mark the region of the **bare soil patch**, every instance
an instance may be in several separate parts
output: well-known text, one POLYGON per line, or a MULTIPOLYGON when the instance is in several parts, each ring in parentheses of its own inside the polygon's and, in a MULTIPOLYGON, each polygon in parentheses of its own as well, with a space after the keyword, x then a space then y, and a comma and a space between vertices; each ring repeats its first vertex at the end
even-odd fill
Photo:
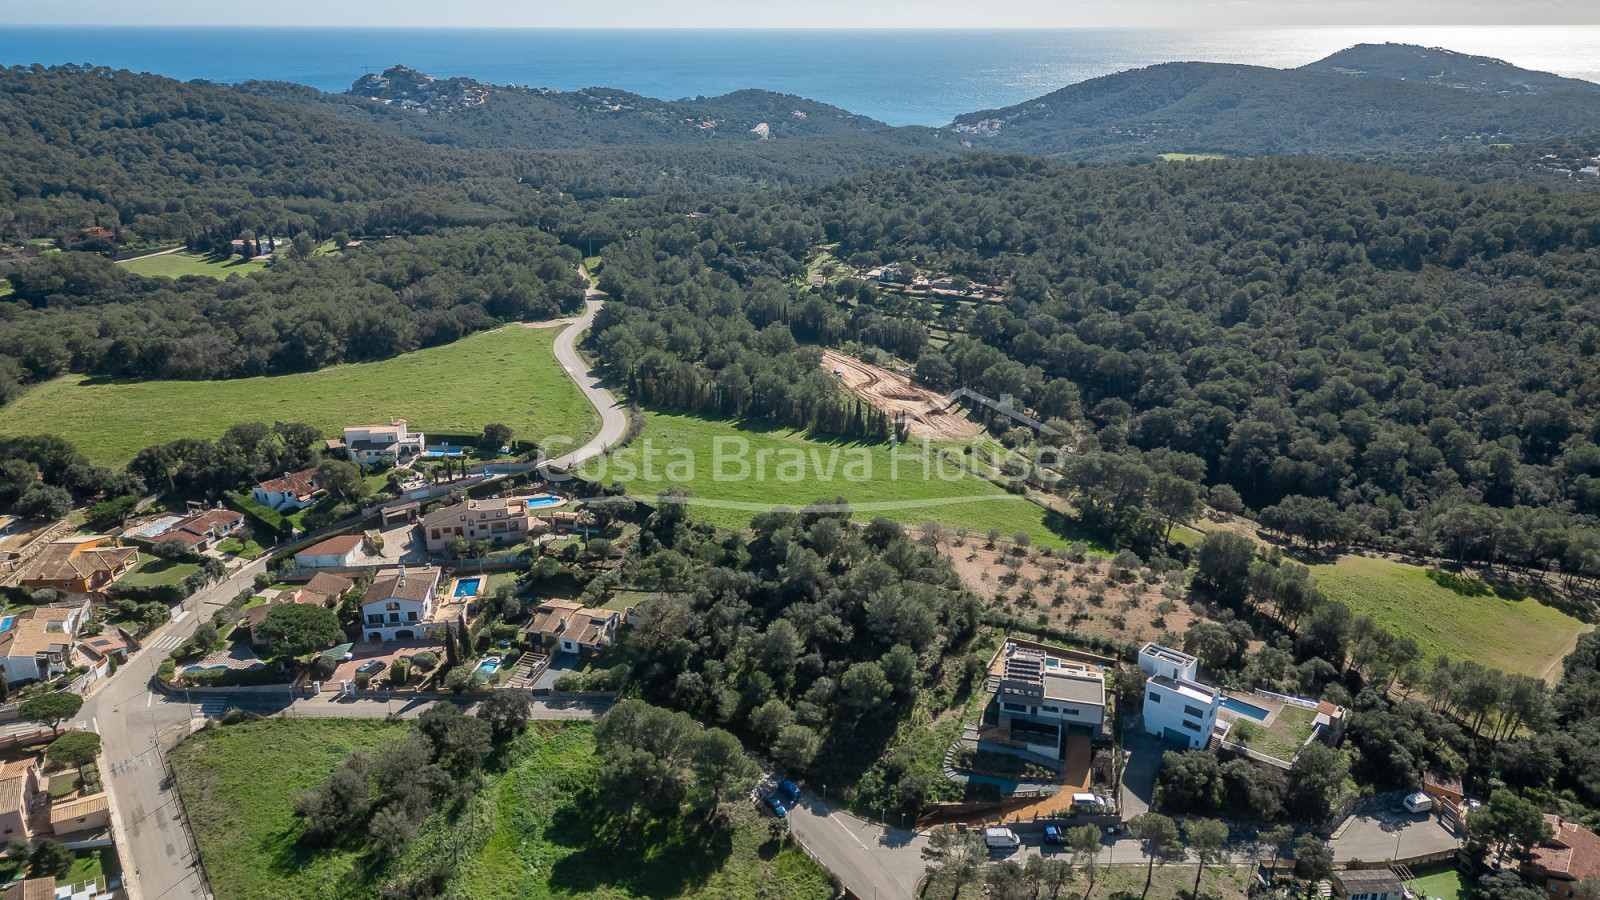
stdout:
POLYGON ((1189 607, 1184 572, 1176 571, 1163 578, 1147 569, 1113 575, 1113 560, 1088 554, 1081 562, 1071 560, 1068 552, 1028 548, 1021 556, 1006 544, 990 550, 980 537, 967 539, 964 546, 947 545, 941 548, 952 560, 964 586, 993 604, 1011 608, 1024 620, 1043 620, 1044 624, 1123 642, 1161 641, 1164 634, 1183 634, 1198 620, 1189 607))
POLYGON ((954 402, 947 402, 943 395, 913 383, 909 377, 832 350, 823 350, 823 366, 831 372, 837 372, 842 382, 874 407, 892 418, 904 418, 909 436, 937 440, 961 440, 973 437, 981 432, 981 425, 968 419, 954 402))

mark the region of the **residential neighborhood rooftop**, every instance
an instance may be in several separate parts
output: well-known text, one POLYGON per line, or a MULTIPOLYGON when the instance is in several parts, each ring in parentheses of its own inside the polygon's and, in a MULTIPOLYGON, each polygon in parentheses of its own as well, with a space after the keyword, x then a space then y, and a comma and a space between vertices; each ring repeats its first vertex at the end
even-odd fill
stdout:
POLYGON ((1180 695, 1209 705, 1217 701, 1220 692, 1217 688, 1184 679, 1174 679, 1161 674, 1148 678, 1149 682, 1163 687, 1180 695))
POLYGON ((1533 863, 1550 874, 1566 876, 1576 881, 1586 878, 1600 878, 1600 836, 1579 824, 1568 821, 1559 816, 1546 814, 1544 818, 1554 831, 1551 839, 1533 850, 1533 863))

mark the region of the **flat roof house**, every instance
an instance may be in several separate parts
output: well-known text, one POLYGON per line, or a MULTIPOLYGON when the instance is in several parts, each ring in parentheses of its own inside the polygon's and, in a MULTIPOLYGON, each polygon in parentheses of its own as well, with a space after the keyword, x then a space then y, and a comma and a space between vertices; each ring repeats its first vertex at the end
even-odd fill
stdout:
POLYGON ((378 574, 366 591, 361 602, 360 623, 363 635, 371 642, 418 639, 425 636, 428 630, 441 625, 457 628, 464 627, 468 611, 466 602, 455 603, 444 601, 436 595, 442 569, 430 566, 409 568, 403 567, 378 574))
POLYGON ((281 477, 264 481, 253 488, 252 495, 256 502, 278 511, 302 509, 311 505, 325 492, 320 483, 315 469, 308 469, 294 473, 286 473, 281 477))
POLYGON ((1388 868, 1379 869, 1338 871, 1333 873, 1332 880, 1337 896, 1346 900, 1401 900, 1404 887, 1399 877, 1388 868))
POLYGON ((405 463, 423 453, 425 438, 422 432, 409 432, 405 419, 391 418, 388 425, 347 426, 344 430, 343 444, 349 460, 364 464, 372 464, 384 460, 405 463))
POLYGON ((1035 752, 1051 756, 1059 755, 1064 738, 1069 734, 1079 734, 1097 739, 1103 736, 1106 702, 1104 669, 1063 649, 1009 638, 990 664, 988 684, 998 703, 998 725, 1012 743, 1022 745, 1035 752))
POLYGON ((1147 675, 1143 713, 1145 729, 1148 733, 1193 749, 1205 748, 1209 745, 1223 701, 1222 691, 1194 680, 1199 661, 1193 656, 1153 643, 1147 643, 1139 652, 1139 666, 1147 675))
POLYGON ((114 546, 109 534, 64 539, 53 542, 43 549, 22 579, 22 585, 32 588, 50 587, 69 593, 95 593, 103 590, 139 563, 137 548, 114 546))
POLYGON ((1550 897, 1571 898, 1578 882, 1586 878, 1600 879, 1600 836, 1582 826, 1555 815, 1544 815, 1554 834, 1550 839, 1532 850, 1532 857, 1523 867, 1523 874, 1531 880, 1543 886, 1550 897))
POLYGON ((620 620, 620 614, 610 610, 587 608, 573 601, 555 600, 543 603, 533 613, 529 623, 520 630, 524 639, 539 646, 552 653, 559 652, 575 653, 581 657, 595 655, 613 643, 620 620))
POLYGON ((332 537, 296 553, 294 559, 297 568, 349 568, 357 566, 363 554, 363 549, 366 542, 364 535, 357 534, 332 537))
POLYGON ((523 498, 491 498, 482 500, 466 499, 460 503, 438 509, 422 517, 419 523, 429 552, 443 551, 455 537, 460 537, 470 542, 481 540, 496 544, 517 543, 526 538, 532 523, 527 500, 523 498))

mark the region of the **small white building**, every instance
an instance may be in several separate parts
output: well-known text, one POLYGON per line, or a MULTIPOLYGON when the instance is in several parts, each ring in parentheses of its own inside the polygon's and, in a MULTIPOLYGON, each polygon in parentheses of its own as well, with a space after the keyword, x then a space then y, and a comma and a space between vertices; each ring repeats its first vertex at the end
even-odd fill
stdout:
POLYGON ((1193 749, 1206 748, 1216 726, 1218 712, 1222 708, 1223 696, 1219 689, 1197 682, 1198 661, 1195 657, 1154 643, 1148 643, 1139 651, 1139 666, 1147 675, 1143 714, 1145 729, 1148 733, 1193 749))
POLYGON ((295 510, 306 508, 314 503, 317 497, 324 493, 314 468, 294 473, 285 473, 282 477, 268 480, 255 486, 252 493, 255 501, 276 511, 295 510))
POLYGON ((294 559, 297 568, 349 568, 356 567, 362 558, 365 541, 364 536, 358 534, 332 537, 296 553, 294 559))
POLYGON ((72 664, 72 651, 77 633, 89 615, 90 605, 86 598, 82 603, 33 608, 0 618, 0 675, 9 684, 50 679, 65 672, 72 664))
POLYGON ((442 571, 437 567, 416 567, 409 569, 403 567, 378 575, 362 597, 360 622, 363 636, 370 642, 421 639, 430 628, 442 625, 460 628, 463 623, 454 616, 442 617, 436 592, 442 571))

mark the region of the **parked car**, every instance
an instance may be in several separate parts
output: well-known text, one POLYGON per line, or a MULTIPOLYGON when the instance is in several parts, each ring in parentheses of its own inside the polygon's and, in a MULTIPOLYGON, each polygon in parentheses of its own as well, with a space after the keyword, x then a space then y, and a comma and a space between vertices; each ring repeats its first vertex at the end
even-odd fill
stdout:
POLYGON ((1050 845, 1058 845, 1065 842, 1065 837, 1064 830, 1057 826, 1051 825, 1044 828, 1044 843, 1050 845))
POLYGON ((1001 827, 988 827, 983 830, 985 843, 990 850, 998 850, 1009 851, 1018 849, 1022 843, 1015 832, 1010 829, 1001 827))
POLYGON ((361 664, 356 670, 356 674, 374 675, 384 670, 387 666, 382 660, 374 659, 361 664))
POLYGON ((1413 813, 1420 813, 1432 811, 1433 801, 1431 796, 1423 792, 1415 792, 1405 797, 1403 802, 1404 810, 1413 813))
POLYGON ((775 795, 771 795, 766 798, 766 803, 776 817, 783 818, 787 815, 787 808, 779 797, 775 795))
POLYGON ((801 793, 800 788, 791 780, 783 780, 777 787, 778 793, 791 804, 796 803, 800 799, 801 793))

